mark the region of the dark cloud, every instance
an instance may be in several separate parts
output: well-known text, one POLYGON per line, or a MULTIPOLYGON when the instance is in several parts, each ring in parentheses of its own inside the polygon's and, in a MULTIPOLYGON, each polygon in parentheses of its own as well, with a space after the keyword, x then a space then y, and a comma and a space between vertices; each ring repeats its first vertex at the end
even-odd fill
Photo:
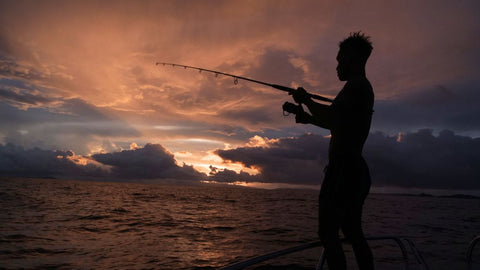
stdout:
POLYGON ((161 145, 157 144, 147 144, 144 148, 140 148, 132 150, 126 150, 119 152, 103 154, 96 154, 91 157, 101 163, 112 167, 111 172, 112 176, 116 178, 143 179, 164 179, 164 178, 180 180, 189 180, 198 181, 203 179, 204 175, 198 172, 191 166, 186 165, 180 166, 177 165, 173 155, 161 145))
POLYGON ((24 66, 20 65, 11 57, 6 56, 0 53, 0 76, 23 79, 33 80, 40 79, 45 76, 41 72, 30 66, 24 66))
POLYGON ((5 89, 0 89, 0 99, 4 99, 15 102, 16 103, 24 103, 32 105, 37 105, 40 103, 46 103, 51 101, 51 99, 45 97, 32 95, 27 93, 20 93, 22 94, 12 92, 5 89))
POLYGON ((210 167, 210 171, 208 180, 214 181, 222 183, 243 182, 261 182, 264 180, 259 176, 255 175, 251 175, 247 173, 242 171, 238 173, 235 171, 227 169, 218 169, 217 167, 211 166, 210 167))
POLYGON ((373 122, 373 128, 380 130, 398 131, 405 130, 409 130, 413 128, 423 128, 428 127, 437 130, 448 129, 452 129, 459 132, 472 133, 474 134, 480 132, 480 108, 477 101, 480 100, 479 83, 473 82, 453 86, 443 86, 441 85, 413 93, 404 94, 393 99, 376 101, 373 122))
POLYGON ((185 165, 181 166, 177 165, 172 154, 160 145, 152 144, 148 144, 143 148, 105 154, 97 154, 92 157, 88 157, 77 155, 71 151, 63 151, 57 150, 53 151, 36 148, 28 149, 10 144, 0 145, 0 176, 33 177, 39 178, 44 177, 87 179, 119 180, 122 179, 133 180, 156 179, 165 179, 183 181, 197 182, 205 178, 205 175, 196 171, 192 166, 185 165))
MULTIPOLYGON (((365 157, 370 167, 374 186, 387 186, 450 189, 480 189, 480 184, 478 180, 480 176, 480 139, 456 135, 451 131, 445 130, 435 137, 430 129, 395 136, 389 136, 380 132, 371 134, 365 146, 365 157)), ((227 150, 217 150, 216 154, 230 162, 237 162, 249 167, 258 169, 261 173, 257 178, 265 182, 274 182, 308 184, 319 184, 323 176, 323 168, 327 162, 326 158, 329 139, 318 135, 305 135, 298 138, 280 139, 273 143, 268 143, 268 147, 244 147, 227 150)))
MULTIPOLYGON (((203 180, 213 180, 219 182, 233 182, 238 181, 319 185, 323 177, 323 168, 327 163, 327 155, 329 139, 319 135, 307 134, 296 138, 286 138, 275 140, 268 140, 264 146, 244 147, 227 150, 218 150, 214 152, 228 162, 236 162, 259 171, 259 175, 251 175, 243 171, 239 173, 228 169, 219 169, 213 166, 208 177, 188 165, 178 165, 172 153, 159 144, 148 144, 141 148, 103 154, 98 154, 88 157, 77 155, 71 151, 59 151, 43 150, 38 148, 26 149, 10 144, 0 146, 0 176, 81 178, 113 180, 118 179, 140 180, 145 179, 172 179, 191 183, 203 180)), ((428 128, 416 132, 390 136, 380 132, 372 133, 365 146, 365 156, 370 168, 374 186, 435 189, 480 189, 479 179, 480 175, 480 139, 457 135, 446 129, 436 136, 428 128)))
POLYGON ((438 136, 434 136, 431 129, 425 129, 412 133, 402 134, 398 136, 390 136, 380 133, 372 133, 365 148, 365 155, 370 165, 375 185, 380 186, 389 186, 450 189, 480 189, 480 184, 478 180, 480 176, 480 139, 457 135, 448 130, 441 131, 438 136))
POLYGON ((288 138, 280 139, 276 142, 269 143, 267 147, 244 147, 228 150, 218 150, 214 152, 226 161, 241 163, 246 167, 258 169, 262 174, 256 179, 262 179, 262 182, 309 184, 317 184, 323 173, 323 168, 327 162, 327 155, 329 141, 323 137, 318 135, 304 135, 297 138, 288 138))
POLYGON ((5 79, 0 79, 0 100, 18 107, 24 107, 35 106, 48 105, 56 100, 55 99, 38 93, 36 94, 31 94, 36 90, 30 85, 28 85, 24 82, 19 80, 5 79))
POLYGON ((47 177, 78 178, 104 177, 108 175, 105 168, 89 163, 81 165, 75 163, 75 155, 72 151, 48 150, 43 150, 38 148, 28 149, 10 144, 0 145, 0 175, 5 176, 28 177, 47 177))

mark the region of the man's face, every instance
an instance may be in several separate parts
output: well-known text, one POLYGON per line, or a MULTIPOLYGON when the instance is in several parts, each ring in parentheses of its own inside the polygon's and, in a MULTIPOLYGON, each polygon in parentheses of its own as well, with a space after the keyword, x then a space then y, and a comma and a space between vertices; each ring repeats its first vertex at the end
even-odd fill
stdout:
POLYGON ((340 81, 347 81, 350 76, 351 65, 350 60, 348 56, 344 51, 340 50, 337 55, 336 59, 338 63, 336 68, 337 72, 337 75, 340 81))

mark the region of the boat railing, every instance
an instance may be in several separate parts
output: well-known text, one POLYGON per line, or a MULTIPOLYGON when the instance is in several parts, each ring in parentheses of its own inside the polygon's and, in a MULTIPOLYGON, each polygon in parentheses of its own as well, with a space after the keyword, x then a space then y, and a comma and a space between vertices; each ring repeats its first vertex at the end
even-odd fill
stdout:
MULTIPOLYGON (((223 270, 239 270, 275 258, 285 255, 317 247, 322 246, 321 241, 314 241, 308 243, 276 251, 252 258, 220 268, 223 270)), ((374 236, 365 238, 369 241, 390 240, 395 242, 401 251, 404 264, 404 269, 408 270, 410 265, 409 258, 409 250, 413 254, 420 269, 427 270, 429 269, 426 263, 412 240, 405 237, 395 236, 374 236)), ((322 253, 317 264, 316 269, 319 270, 323 269, 325 261, 325 257, 322 250, 322 253)), ((344 238, 341 242, 347 242, 344 238)))
POLYGON ((476 245, 480 240, 480 235, 479 235, 473 239, 470 243, 467 250, 466 256, 468 267, 469 270, 472 270, 473 268, 472 261, 473 251, 476 245))
MULTIPOLYGON (((410 251, 414 256, 419 267, 423 270, 429 270, 428 266, 417 248, 412 240, 408 238, 395 236, 379 236, 375 237, 367 237, 367 240, 371 241, 382 240, 393 240, 398 246, 401 250, 404 264, 404 269, 407 270, 409 269, 409 259, 408 252, 407 248, 405 244, 406 243, 410 249, 410 251)), ((323 251, 317 264, 316 270, 322 270, 325 263, 325 257, 323 251)))

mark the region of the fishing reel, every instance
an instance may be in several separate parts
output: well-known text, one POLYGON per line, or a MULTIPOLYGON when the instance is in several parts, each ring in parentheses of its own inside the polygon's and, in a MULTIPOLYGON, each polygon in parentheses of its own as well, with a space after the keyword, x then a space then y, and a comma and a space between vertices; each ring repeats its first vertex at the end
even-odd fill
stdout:
POLYGON ((294 114, 296 115, 301 113, 305 111, 304 110, 301 104, 296 104, 289 102, 285 102, 282 107, 283 109, 283 114, 284 116, 288 116, 290 114, 294 114))

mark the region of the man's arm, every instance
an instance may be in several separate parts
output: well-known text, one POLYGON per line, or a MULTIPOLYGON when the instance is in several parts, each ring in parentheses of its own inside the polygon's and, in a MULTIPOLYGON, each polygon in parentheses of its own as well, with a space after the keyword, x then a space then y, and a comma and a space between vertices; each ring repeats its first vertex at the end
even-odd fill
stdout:
POLYGON ((309 110, 312 115, 311 123, 320 127, 330 130, 332 126, 331 121, 332 123, 332 115, 331 110, 332 112, 331 106, 326 105, 322 104, 316 102, 311 99, 307 100, 306 100, 304 104, 308 107, 309 110))
POLYGON ((292 93, 294 99, 297 103, 301 103, 305 104, 308 108, 311 114, 305 113, 297 115, 296 119, 297 123, 308 123, 313 124, 326 129, 331 129, 332 125, 332 110, 331 106, 326 105, 316 102, 311 99, 306 91, 302 88, 298 88, 294 93, 292 93))

